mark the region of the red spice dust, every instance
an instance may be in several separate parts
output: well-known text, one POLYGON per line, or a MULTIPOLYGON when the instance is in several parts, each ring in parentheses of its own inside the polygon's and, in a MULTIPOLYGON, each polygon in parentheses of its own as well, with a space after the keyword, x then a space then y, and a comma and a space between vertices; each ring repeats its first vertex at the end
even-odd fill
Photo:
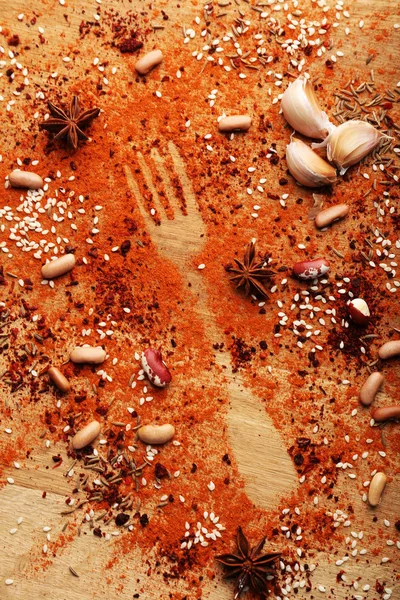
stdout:
MULTIPOLYGON (((212 562, 214 553, 231 549, 237 525, 241 524, 253 540, 265 534, 271 547, 281 549, 288 565, 297 562, 294 547, 280 527, 306 532, 300 544, 310 564, 321 551, 337 558, 343 554, 343 531, 335 528, 328 511, 345 510, 353 520, 371 517, 366 506, 354 508, 354 500, 363 492, 361 475, 351 489, 336 463, 352 462, 353 453, 374 447, 362 473, 365 477, 374 467, 394 472, 400 444, 394 424, 371 429, 368 410, 360 408, 355 398, 380 341, 394 335, 395 297, 385 293, 386 274, 370 269, 362 256, 374 239, 368 226, 375 221, 376 208, 363 196, 372 184, 351 170, 325 202, 351 202, 351 215, 327 232, 318 232, 306 217, 313 203, 311 192, 297 186, 288 172, 284 156, 289 133, 278 109, 265 101, 265 89, 254 84, 250 94, 232 83, 232 74, 207 64, 206 76, 200 77, 198 65, 178 44, 168 49, 168 65, 183 65, 179 86, 169 67, 145 79, 135 79, 127 62, 118 63, 125 76, 112 79, 112 86, 103 84, 96 70, 77 62, 56 90, 52 77, 41 76, 41 88, 47 100, 57 94, 66 102, 78 92, 84 106, 99 105, 104 112, 90 130, 91 140, 73 154, 66 146, 51 144, 35 129, 34 112, 46 112, 45 100, 32 95, 7 115, 7 126, 13 129, 6 161, 0 163, 1 176, 6 177, 18 156, 26 165, 39 156, 38 172, 51 180, 49 193, 70 199, 74 215, 84 206, 73 232, 67 219, 57 224, 59 235, 69 239, 66 250, 78 257, 75 271, 57 281, 53 291, 41 286, 40 261, 13 247, 14 258, 0 272, 1 291, 8 304, 0 309, 4 331, 11 339, 1 346, 1 357, 7 356, 7 369, 2 378, 3 392, 10 403, 1 420, 13 429, 12 445, 1 440, 1 463, 7 465, 48 440, 62 444, 49 452, 49 463, 60 473, 77 458, 68 499, 90 502, 96 513, 107 512, 91 531, 101 545, 110 525, 123 527, 128 514, 135 531, 123 529, 107 568, 114 569, 137 546, 145 555, 155 548, 162 579, 175 598, 200 597, 204 578, 219 571, 212 562), (298 476, 307 479, 268 511, 257 508, 249 497, 228 437, 226 420, 230 401, 227 382, 234 372, 243 379, 243 383, 281 434, 298 476), (327 282, 310 293, 310 302, 318 303, 318 293, 334 297, 336 324, 327 317, 321 343, 323 351, 310 352, 306 328, 300 325, 298 339, 279 322, 277 300, 283 300, 287 315, 294 296, 309 290, 307 284, 296 281, 290 275, 293 262, 322 253, 332 264, 327 282), (197 238, 204 242, 181 271, 175 265, 173 251, 163 255, 156 234, 177 209, 185 215, 191 210, 185 177, 177 170, 168 141, 176 145, 190 179, 204 231, 197 238), (234 290, 225 269, 255 235, 262 256, 271 256, 276 265, 274 281, 279 289, 264 306, 234 290), (134 430, 139 415, 143 423, 173 422, 181 446, 168 445, 140 474, 148 481, 137 490, 130 463, 110 463, 131 445, 139 446, 132 454, 138 467, 147 455, 134 430), (171 387, 162 390, 146 385, 153 400, 140 405, 143 383, 137 381, 140 366, 133 356, 149 345, 160 347, 174 377, 171 387), (217 138, 216 122, 223 105, 202 105, 214 87, 224 92, 223 106, 250 112, 255 118, 248 135, 217 138), (69 440, 88 420, 99 419, 106 446, 95 445, 108 467, 102 474, 86 470, 95 446, 73 453, 69 440), (212 547, 180 548, 185 539, 185 521, 194 526, 207 511, 216 513, 227 530, 212 547), (366 330, 340 326, 348 311, 336 284, 350 278, 349 290, 367 300, 374 318, 366 330), (99 339, 95 330, 113 328, 114 334, 101 340, 110 357, 103 366, 81 366, 66 362, 72 346, 99 339), (137 204, 137 194, 128 188, 124 165, 129 165, 148 209, 154 208, 155 234, 151 234, 137 204), (70 394, 62 395, 48 380, 45 372, 50 364, 58 364, 73 386, 70 394), (254 200, 246 193, 263 175, 267 179, 259 219, 250 217, 254 200), (68 457, 53 466, 51 460, 60 447, 68 448, 68 457), (365 354, 359 352, 360 337, 371 332, 381 337, 364 342, 365 354), (203 137, 209 131, 213 133, 213 153, 206 149, 203 137), (197 266, 203 261, 202 290, 196 288, 197 266), (17 125, 24 115, 32 130, 30 136, 17 125), (131 493, 132 506, 111 509, 131 493), (217 358, 228 350, 231 362, 221 367, 217 358), (100 498, 93 477, 105 479, 100 498), (215 317, 215 329, 210 328, 203 310, 215 317), (22 288, 8 272, 17 273, 26 283, 22 288), (94 216, 99 216, 99 234, 92 233, 94 216), (187 590, 182 592, 170 587, 177 579, 187 590), (112 382, 97 373, 101 369, 112 375, 112 382), (279 202, 283 193, 289 194, 285 208, 279 202), (137 389, 127 387, 134 372, 137 389), (212 494, 206 485, 212 480, 217 488, 212 494), (82 337, 82 329, 92 329, 92 336, 82 337), (165 493, 167 504, 156 508, 165 493), (34 378, 28 371, 33 367, 40 375, 34 378), (348 376, 352 384, 345 386, 340 382, 348 376), (355 406, 359 412, 354 418, 349 415, 355 406), (117 472, 120 482, 109 482, 117 472), (255 175, 248 172, 248 166, 256 167, 255 175), (317 495, 322 506, 312 504, 317 495)), ((107 25, 81 22, 81 43, 99 40, 104 47, 105 65, 126 60, 114 51, 135 52, 146 39, 148 24, 132 14, 125 22, 113 13, 109 32, 107 25)), ((333 71, 324 72, 318 82, 318 92, 323 104, 347 76, 336 62, 333 71)), ((387 372, 387 394, 398 390, 399 372, 394 368, 387 372)), ((74 539, 72 533, 51 543, 55 555, 74 539)), ((287 57, 278 46, 276 56, 287 82, 287 57)), ((389 238, 398 224, 396 215, 388 217, 386 234, 389 238)), ((369 542, 376 553, 383 551, 380 536, 369 542)), ((6 196, 15 207, 20 192, 11 189, 6 196)), ((90 531, 80 509, 71 516, 90 531)), ((294 319, 302 316, 298 306, 293 311, 294 319)), ((41 235, 31 232, 31 239, 40 240, 41 235)), ((147 594, 144 583, 139 595, 147 594)), ((149 561, 148 579, 153 575, 149 561)))

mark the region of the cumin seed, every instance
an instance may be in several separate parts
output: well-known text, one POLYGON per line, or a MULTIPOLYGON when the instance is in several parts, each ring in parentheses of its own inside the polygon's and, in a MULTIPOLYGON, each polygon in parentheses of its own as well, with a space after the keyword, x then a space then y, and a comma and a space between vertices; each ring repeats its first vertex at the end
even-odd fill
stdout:
POLYGON ((338 257, 343 258, 344 258, 344 255, 334 248, 332 248, 332 250, 338 257))

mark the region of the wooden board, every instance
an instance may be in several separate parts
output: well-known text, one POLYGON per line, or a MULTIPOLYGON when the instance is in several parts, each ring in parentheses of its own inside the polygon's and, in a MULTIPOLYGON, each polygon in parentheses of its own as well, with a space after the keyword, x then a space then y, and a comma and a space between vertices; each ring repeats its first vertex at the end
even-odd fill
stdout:
MULTIPOLYGON (((238 486, 244 485, 244 491, 254 511, 253 527, 273 513, 276 520, 277 511, 288 504, 293 508, 293 501, 301 492, 299 478, 292 457, 288 451, 296 437, 303 435, 305 430, 312 436, 314 424, 290 425, 290 431, 277 422, 280 418, 267 406, 279 398, 282 414, 290 421, 293 395, 302 393, 305 385, 323 386, 326 397, 336 396, 343 399, 347 393, 337 386, 338 372, 328 381, 331 371, 322 369, 314 374, 309 373, 294 385, 293 362, 283 354, 268 358, 273 365, 271 378, 264 369, 261 379, 254 379, 244 368, 232 373, 232 353, 228 346, 220 303, 232 302, 232 323, 232 330, 239 338, 241 329, 235 330, 235 318, 247 319, 254 325, 253 334, 259 340, 259 328, 264 327, 258 316, 254 316, 257 306, 249 308, 242 297, 224 296, 230 284, 221 281, 221 295, 214 292, 219 282, 206 272, 212 260, 221 267, 220 251, 226 264, 228 256, 233 257, 233 249, 227 253, 212 222, 212 210, 214 187, 218 188, 219 171, 211 172, 199 162, 197 170, 190 143, 174 138, 173 122, 177 114, 181 115, 182 138, 193 130, 192 146, 198 145, 208 131, 213 131, 212 145, 218 146, 216 139, 216 118, 223 110, 235 112, 234 100, 244 110, 257 114, 264 113, 267 120, 277 118, 277 106, 270 101, 280 90, 266 74, 268 67, 255 74, 249 72, 245 89, 236 75, 227 80, 227 75, 220 70, 221 88, 218 83, 218 77, 206 65, 191 56, 192 51, 201 48, 193 43, 183 44, 181 27, 193 26, 200 30, 194 19, 202 15, 202 4, 195 2, 170 3, 157 1, 149 3, 139 1, 123 2, 112 0, 98 4, 84 0, 67 0, 63 6, 54 1, 29 2, 0 0, 0 24, 3 29, 0 44, 19 52, 18 59, 28 70, 29 85, 13 95, 4 66, 0 80, 0 93, 6 98, 1 103, 3 133, 7 138, 2 149, 1 173, 4 177, 17 166, 16 158, 28 155, 33 139, 36 145, 33 154, 39 160, 38 172, 63 169, 63 185, 69 185, 65 175, 66 155, 61 159, 55 150, 44 156, 45 134, 36 132, 37 119, 32 117, 32 108, 35 102, 28 102, 42 88, 46 99, 58 94, 64 85, 79 92, 81 78, 87 99, 102 103, 102 94, 96 95, 95 85, 104 91, 103 101, 106 107, 103 133, 96 124, 99 138, 119 148, 124 164, 114 164, 111 158, 94 167, 91 162, 90 143, 75 160, 78 164, 78 179, 77 194, 90 194, 87 206, 93 211, 94 204, 116 203, 122 214, 126 209, 128 199, 133 202, 137 216, 151 240, 150 261, 153 268, 166 263, 176 271, 176 279, 171 283, 160 277, 160 287, 164 292, 178 286, 182 297, 190 288, 183 311, 179 313, 180 300, 176 306, 176 314, 171 314, 171 320, 179 326, 179 318, 192 324, 194 332, 198 332, 198 345, 212 351, 213 345, 220 344, 204 374, 198 377, 190 372, 191 364, 198 366, 198 354, 196 348, 178 351, 174 367, 177 377, 172 397, 178 404, 187 388, 186 373, 193 384, 193 388, 204 386, 204 393, 207 399, 221 395, 221 411, 217 411, 208 422, 203 423, 205 433, 202 446, 200 434, 195 430, 192 449, 195 453, 220 451, 229 453, 238 472, 238 486), (133 87, 132 67, 134 59, 121 54, 109 44, 112 38, 111 23, 128 22, 128 12, 137 14, 140 28, 146 29, 145 48, 161 47, 166 57, 161 72, 171 80, 162 84, 159 74, 154 82, 149 75, 146 85, 133 87), (137 120, 139 124, 142 117, 147 119, 146 125, 133 140, 124 135, 124 119, 137 120), (96 19, 93 14, 99 14, 101 36, 83 35, 78 26, 88 20, 96 32, 96 19), (84 169, 99 168, 98 180, 93 189, 86 189, 84 169), (218 89, 222 99, 214 111, 210 111, 208 95, 213 89, 218 89), (156 225, 148 212, 148 193, 152 198, 156 211, 161 217, 161 225, 156 225), (100 64, 104 63, 109 84, 104 82, 102 72, 93 67, 93 58, 100 56, 100 64), (107 133, 107 119, 119 118, 120 130, 107 133), (21 43, 15 48, 6 46, 6 40, 15 33, 20 37, 21 43), (140 106, 141 93, 155 98, 153 104, 140 106), (155 93, 160 87, 169 99, 159 105, 155 93), (163 208, 165 197, 159 190, 165 190, 169 205, 166 217, 163 208), (177 173, 182 194, 181 198, 172 179, 177 173), (179 68, 183 74, 183 88, 179 87, 180 78, 175 77, 179 68), (203 259, 206 264, 204 272, 195 268, 203 259), (164 25, 164 29, 151 30, 153 22, 164 25), (16 147, 13 138, 14 132, 23 145, 16 147), (5 111, 5 104, 13 98, 17 101, 5 111), (30 98, 20 101, 19 94, 30 93, 30 98), (209 246, 213 240, 216 248, 214 255, 209 246), (111 72, 112 65, 118 69, 116 74, 111 72), (183 196, 185 211, 180 211, 183 196), (38 27, 43 27, 44 33, 38 34, 38 27), (159 137, 159 144, 149 145, 159 137), (169 16, 164 20, 162 11, 169 16), (271 97, 266 90, 272 88, 271 97), (126 148, 126 161, 122 150, 126 148), (190 117, 190 126, 185 125, 190 117), (52 78, 51 73, 59 73, 52 78)), ((61 442, 44 446, 47 436, 39 439, 39 433, 45 430, 43 422, 43 406, 35 403, 29 404, 23 391, 11 397, 11 404, 5 407, 2 425, 2 447, 15 448, 15 460, 21 463, 21 469, 12 468, 12 460, 4 460, 4 478, 11 477, 16 481, 13 485, 5 485, 0 492, 0 541, 2 552, 0 571, 0 598, 17 600, 45 598, 51 600, 93 600, 99 598, 126 598, 139 597, 148 600, 171 597, 182 598, 185 592, 190 599, 200 597, 200 587, 204 598, 211 600, 223 600, 232 597, 232 587, 222 583, 220 570, 215 568, 211 561, 204 571, 204 580, 193 590, 188 582, 166 582, 160 571, 154 570, 149 578, 148 567, 138 546, 133 546, 127 555, 120 552, 117 539, 112 538, 99 545, 99 541, 82 522, 82 515, 79 511, 70 517, 67 529, 63 531, 66 519, 59 514, 65 509, 65 500, 71 493, 71 478, 66 477, 66 466, 71 462, 66 453, 67 443, 61 442), (55 470, 51 457, 60 452, 64 460, 62 467, 55 470), (51 527, 48 555, 42 553, 47 537, 42 527, 51 527), (31 431, 19 427, 19 417, 26 423, 31 421, 31 431), (73 576, 68 567, 75 569, 79 574, 79 579, 73 576), (5 427, 12 427, 13 434, 3 433, 5 427), (14 579, 14 584, 5 586, 5 579, 14 579), (17 527, 16 520, 21 516, 24 521, 17 527), (20 402, 22 409, 18 412, 15 401, 20 402), (29 447, 31 451, 28 459, 24 454, 29 447), (14 527, 19 530, 14 534, 8 532, 14 527), (26 446, 20 437, 26 434, 26 446), (215 569, 216 579, 209 576, 215 569), (48 494, 43 499, 43 490, 48 494), (78 527, 83 531, 78 535, 78 527)), ((351 551, 351 531, 363 530, 367 548, 376 546, 378 537, 395 541, 399 540, 399 532, 393 527, 400 514, 399 492, 400 488, 398 457, 396 467, 393 457, 396 447, 395 437, 399 431, 390 425, 388 448, 392 455, 387 463, 390 479, 382 504, 373 512, 377 518, 377 525, 372 521, 371 512, 361 498, 360 485, 356 485, 342 473, 336 483, 335 493, 340 497, 335 509, 347 511, 350 505, 354 511, 354 520, 349 528, 350 543, 337 539, 334 553, 330 545, 323 552, 307 547, 311 561, 318 565, 312 580, 314 597, 353 598, 358 594, 368 599, 377 597, 373 589, 376 580, 383 581, 393 590, 392 598, 400 597, 400 585, 393 575, 399 564, 399 550, 388 546, 386 555, 392 559, 386 564, 381 563, 382 553, 368 555, 366 561, 360 557, 345 563, 343 567, 335 566, 338 551, 347 556, 351 551), (337 583, 336 577, 341 567, 346 573, 347 581, 337 583), (371 592, 360 590, 367 583, 371 585, 371 592), (357 580, 361 581, 358 590, 351 585, 357 580), (318 586, 325 586, 327 593, 318 592, 318 586), (385 518, 391 523, 387 528, 383 523, 385 518)), ((329 11, 329 21, 341 24, 330 35, 332 47, 321 58, 315 53, 308 59, 305 67, 313 77, 322 76, 326 91, 332 93, 342 87, 347 79, 352 77, 361 81, 365 80, 372 66, 379 81, 379 89, 394 89, 399 79, 399 31, 392 26, 400 20, 397 3, 380 0, 371 7, 371 3, 362 1, 342 5, 351 16, 334 17, 334 11, 329 11), (329 55, 338 51, 345 56, 339 56, 332 72, 326 69, 325 62, 329 55), (348 23, 352 35, 346 36, 344 22, 348 23), (366 66, 366 58, 373 53, 373 61, 366 66)), ((123 333, 114 335, 115 346, 109 345, 118 357, 125 374, 118 383, 117 393, 126 388, 126 376, 134 349, 140 349, 140 342, 145 336, 132 330, 129 335, 123 333), (127 357, 118 345, 127 343, 127 338, 133 341, 127 357)), ((84 343, 77 332, 78 324, 74 323, 57 329, 58 337, 53 346, 45 345, 51 361, 56 359, 61 363, 67 358, 74 339, 84 343)), ((29 254, 29 269, 25 268, 22 254, 14 247, 12 259, 4 253, 3 260, 5 271, 17 272, 20 277, 30 276, 37 285, 41 279, 38 270, 39 261, 34 261, 29 254)), ((67 288, 60 284, 51 298, 43 295, 35 288, 34 299, 41 299, 47 313, 62 314, 65 298, 57 293, 64 294, 67 288)), ((347 239, 349 231, 341 227, 338 234, 328 231, 323 243, 319 237, 314 251, 334 246, 348 254, 347 239)), ((385 301, 392 311, 377 327, 378 334, 384 337, 399 318, 397 294, 385 301)), ((241 157, 254 154, 255 145, 261 143, 259 138, 248 136, 241 144, 236 143, 240 136, 236 137, 230 151, 227 140, 224 148, 241 157)), ((240 0, 226 5, 215 3, 215 11, 227 12, 228 18, 240 9, 253 21, 260 13, 249 8, 250 4, 240 0)), ((248 240, 257 235, 264 242, 270 215, 268 210, 260 214, 259 221, 265 220, 258 230, 256 221, 249 216, 246 227, 248 240)), ((387 397, 398 389, 399 367, 392 363, 384 367, 389 379, 387 397)), ((356 392, 367 371, 363 369, 355 370, 348 399, 351 406, 356 405, 356 392)), ((235 182, 231 189, 232 205, 241 202, 248 205, 246 185, 235 182)), ((341 433, 333 411, 324 427, 324 435, 330 439, 341 433)), ((217 218, 226 219, 227 229, 236 220, 236 214, 231 218, 219 198, 215 198, 217 218)), ((99 247, 111 252, 105 241, 113 235, 113 223, 109 222, 101 229, 99 247)), ((280 131, 275 139, 273 130, 268 133, 268 143, 275 141, 282 152, 288 140, 285 129, 283 138, 280 131)), ((16 202, 15 191, 5 190, 1 193, 1 207, 16 202)), ((312 201, 311 194, 295 187, 292 181, 287 189, 304 197, 308 210, 312 201)), ((91 372, 79 375, 82 388, 88 390, 95 379, 91 372)), ((78 233, 75 239, 83 243, 93 224, 81 217, 86 233, 78 233)), ((95 304, 96 296, 89 284, 82 298, 89 304, 95 304)), ((364 436, 368 428, 368 416, 363 413, 360 423, 359 436, 364 436)), ((232 537, 224 537, 224 544, 215 547, 221 552, 233 547, 232 537)), ((270 346, 275 348, 272 329, 265 325, 265 335, 270 346)), ((305 588, 295 593, 289 591, 287 597, 311 597, 305 588)), ((49 392, 42 400, 55 411, 53 394, 49 392)), ((368 185, 360 173, 358 179, 352 179, 352 187, 368 185)), ((322 496, 322 510, 331 511, 333 506, 322 496)), ((7 368, 7 356, 3 353, 0 359, 0 370, 7 368)), ((311 2, 303 2, 306 18, 310 18, 311 2)), ((19 289, 15 301, 32 298, 19 289)), ((303 233, 309 231, 308 224, 300 223, 296 212, 296 221, 303 233)), ((176 419, 180 409, 166 404, 176 419)), ((158 514, 149 500, 148 514, 152 516, 158 514)), ((268 244, 278 252, 277 240, 268 240, 268 244)), ((3 382, 1 392, 5 400, 9 390, 3 382)), ((146 555, 146 560, 155 560, 155 550, 146 555)), ((132 296, 141 292, 133 281, 132 296)), ((311 404, 304 407, 304 415, 314 410, 311 404)), ((339 368, 345 374, 346 364, 339 359, 339 368)), ((400 122, 399 111, 395 106, 392 114, 400 122)), ((366 477, 366 469, 361 468, 358 478, 366 477)), ((296 548, 292 543, 288 552, 293 557, 296 548)), ((39 96, 37 103, 42 102, 40 109, 43 116, 45 106, 39 96)), ((244 180, 246 170, 242 162, 240 169, 244 180)), ((391 234, 396 235, 388 222, 384 222, 391 234)), ((149 285, 157 281, 153 270, 149 285)), ((335 266, 343 264, 332 254, 335 266)), ((368 220, 375 208, 369 205, 368 220)), ((289 210, 298 210, 293 202, 289 210)), ((298 419, 302 411, 293 412, 298 419)), ((271 215, 275 216, 276 207, 271 209, 271 215)), ((211 151, 204 148, 204 157, 211 151)), ((275 183, 274 193, 280 190, 275 183)), ((148 336, 152 340, 150 324, 148 336)), ((311 504, 317 492, 309 499, 311 504)), ((331 110, 334 100, 328 103, 331 110)), ((325 106, 326 98, 320 98, 325 106)), ((229 504, 224 509, 229 513, 229 504)), ((361 221, 354 221, 354 227, 361 221)), ((242 250, 240 243, 238 257, 242 250)), ((369 166, 367 172, 373 174, 369 166)), ((116 531, 111 526, 108 531, 116 531)), ((115 223, 116 231, 120 224, 115 223)), ((63 437, 60 430, 57 435, 63 437)))

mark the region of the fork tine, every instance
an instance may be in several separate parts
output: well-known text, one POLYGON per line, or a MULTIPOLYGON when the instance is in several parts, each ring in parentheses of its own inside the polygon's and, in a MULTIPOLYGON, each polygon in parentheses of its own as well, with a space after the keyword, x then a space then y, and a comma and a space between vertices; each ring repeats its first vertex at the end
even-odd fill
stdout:
POLYGON ((128 185, 136 200, 137 206, 148 230, 154 230, 155 224, 153 220, 150 216, 147 210, 142 196, 137 183, 133 175, 131 168, 125 163, 124 168, 126 177, 128 185))
POLYGON ((167 143, 171 155, 175 170, 177 173, 180 179, 184 193, 186 202, 187 212, 193 216, 199 216, 199 210, 196 201, 195 194, 192 187, 190 180, 186 172, 186 168, 177 148, 174 143, 171 141, 167 143))
POLYGON ((137 154, 138 161, 141 168, 141 171, 146 184, 153 197, 155 206, 160 216, 165 216, 165 212, 159 197, 158 192, 153 182, 152 175, 151 171, 147 164, 143 155, 139 151, 137 154))
POLYGON ((174 187, 173 187, 168 169, 165 163, 165 159, 160 154, 156 148, 153 148, 151 152, 152 157, 157 166, 159 172, 163 179, 165 187, 166 194, 171 208, 174 212, 174 218, 179 218, 180 212, 180 207, 178 199, 173 192, 174 187))

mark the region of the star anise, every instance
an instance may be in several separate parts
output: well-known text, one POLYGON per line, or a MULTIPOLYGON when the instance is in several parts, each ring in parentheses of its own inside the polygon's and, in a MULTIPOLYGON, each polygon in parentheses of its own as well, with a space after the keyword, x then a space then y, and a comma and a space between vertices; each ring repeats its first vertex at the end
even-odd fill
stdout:
POLYGON ((52 102, 48 101, 48 107, 52 117, 45 121, 39 124, 40 129, 43 129, 55 134, 54 140, 66 139, 69 144, 76 150, 78 146, 79 139, 86 140, 90 138, 81 130, 87 127, 91 123, 93 119, 99 116, 100 112, 100 108, 94 108, 81 112, 78 97, 74 96, 68 109, 64 110, 62 108, 55 106, 52 102))
POLYGON ((222 564, 228 571, 224 577, 229 578, 233 577, 237 578, 234 590, 234 600, 236 600, 244 590, 247 587, 264 597, 268 594, 267 577, 274 572, 274 561, 280 556, 281 552, 272 552, 261 554, 266 539, 264 536, 254 547, 250 548, 248 541, 239 525, 237 532, 237 554, 225 554, 216 556, 216 560, 222 564))
POLYGON ((268 298, 268 294, 262 282, 262 281, 271 277, 275 274, 273 271, 264 267, 265 261, 257 262, 255 254, 256 254, 256 247, 255 242, 251 241, 247 248, 242 262, 234 258, 237 268, 231 266, 228 271, 235 274, 231 276, 231 280, 236 284, 236 288, 243 287, 246 295, 249 295, 251 291, 254 291, 263 297, 268 298))

